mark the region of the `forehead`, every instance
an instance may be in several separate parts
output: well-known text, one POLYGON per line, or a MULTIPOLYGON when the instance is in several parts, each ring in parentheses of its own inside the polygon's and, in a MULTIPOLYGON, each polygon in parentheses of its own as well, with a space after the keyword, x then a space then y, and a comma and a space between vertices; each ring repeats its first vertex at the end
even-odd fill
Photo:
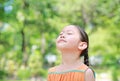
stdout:
POLYGON ((76 27, 72 25, 68 25, 70 26, 65 26, 62 31, 73 31, 78 32, 78 31, 77 27, 76 27))

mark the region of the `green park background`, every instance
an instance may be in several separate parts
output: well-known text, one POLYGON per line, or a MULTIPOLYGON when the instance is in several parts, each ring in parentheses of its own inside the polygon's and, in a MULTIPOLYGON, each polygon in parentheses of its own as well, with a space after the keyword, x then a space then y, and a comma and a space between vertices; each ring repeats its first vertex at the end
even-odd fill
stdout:
POLYGON ((96 73, 96 81, 120 81, 120 0, 0 0, 0 81, 47 81, 47 76, 48 68, 49 68, 56 65, 60 63, 60 59, 61 59, 60 53, 56 48, 55 41, 61 30, 64 26, 71 24, 79 25, 81 27, 85 29, 89 36, 90 43, 89 52, 89 59, 91 67, 93 68, 96 73))

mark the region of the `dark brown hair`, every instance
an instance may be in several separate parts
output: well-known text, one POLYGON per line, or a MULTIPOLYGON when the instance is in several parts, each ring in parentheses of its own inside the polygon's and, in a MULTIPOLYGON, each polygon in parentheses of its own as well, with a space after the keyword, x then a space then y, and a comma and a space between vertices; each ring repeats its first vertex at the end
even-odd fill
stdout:
POLYGON ((82 42, 86 42, 87 44, 87 48, 83 50, 80 56, 80 57, 83 56, 84 56, 84 65, 85 63, 88 67, 89 65, 89 58, 88 53, 89 43, 89 39, 87 33, 84 31, 85 30, 80 27, 75 25, 74 25, 79 31, 80 33, 80 37, 81 35, 80 39, 82 42))

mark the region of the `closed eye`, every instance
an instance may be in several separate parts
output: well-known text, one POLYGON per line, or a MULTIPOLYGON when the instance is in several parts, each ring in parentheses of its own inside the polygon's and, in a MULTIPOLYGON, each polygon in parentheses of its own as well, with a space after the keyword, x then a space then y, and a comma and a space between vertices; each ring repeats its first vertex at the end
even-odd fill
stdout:
POLYGON ((58 34, 60 35, 64 34, 62 33, 58 34))
POLYGON ((66 33, 69 35, 70 35, 74 34, 71 32, 66 33))
POLYGON ((62 31, 59 35, 59 36, 63 34, 63 33, 62 31))

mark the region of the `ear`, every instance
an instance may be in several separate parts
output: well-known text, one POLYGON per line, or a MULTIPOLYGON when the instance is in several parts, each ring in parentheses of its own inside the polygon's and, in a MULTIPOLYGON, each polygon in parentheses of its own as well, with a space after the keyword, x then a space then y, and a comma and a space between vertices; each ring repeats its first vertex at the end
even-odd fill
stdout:
POLYGON ((80 42, 78 46, 79 51, 80 50, 83 50, 87 48, 87 43, 85 42, 80 42))

